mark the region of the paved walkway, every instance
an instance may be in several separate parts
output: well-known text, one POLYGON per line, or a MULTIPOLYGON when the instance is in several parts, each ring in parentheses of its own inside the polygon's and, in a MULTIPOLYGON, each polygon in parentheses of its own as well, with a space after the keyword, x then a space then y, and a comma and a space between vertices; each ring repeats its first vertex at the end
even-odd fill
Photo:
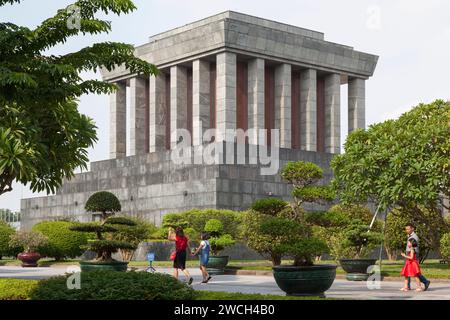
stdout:
MULTIPOLYGON (((405 293, 398 290, 402 287, 402 281, 385 281, 381 282, 381 288, 372 290, 368 289, 365 282, 352 282, 341 279, 336 279, 331 288, 326 293, 326 297, 352 299, 390 299, 403 300, 416 299, 450 300, 450 283, 446 282, 432 281, 430 288, 427 292, 417 292, 413 291, 405 293)), ((255 293, 265 294, 285 295, 277 286, 272 276, 236 275, 222 275, 213 277, 210 283, 206 284, 200 284, 201 278, 199 269, 189 269, 194 278, 193 288, 197 290, 223 291, 230 292, 255 293)), ((63 274, 68 271, 67 267, 62 267, 32 268, 28 269, 19 267, 8 267, 2 266, 0 269, 0 278, 41 279, 63 274)), ((171 273, 172 269, 158 269, 157 272, 171 273)), ((180 280, 185 277, 180 271, 180 280)))

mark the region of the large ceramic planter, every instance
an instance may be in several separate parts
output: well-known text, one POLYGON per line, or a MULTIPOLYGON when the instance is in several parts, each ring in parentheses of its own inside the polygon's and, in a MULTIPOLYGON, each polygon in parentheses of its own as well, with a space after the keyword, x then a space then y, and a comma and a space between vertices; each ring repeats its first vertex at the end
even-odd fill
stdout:
POLYGON ((224 274, 225 268, 228 263, 229 259, 229 256, 210 256, 209 259, 207 267, 207 272, 212 275, 217 275, 224 274))
POLYGON ((300 296, 324 296, 325 291, 329 289, 333 283, 336 276, 336 265, 325 265, 303 266, 298 267, 292 266, 285 266, 281 265, 272 267, 275 280, 280 289, 284 291, 287 295, 300 296))
POLYGON ((41 257, 39 253, 35 253, 32 252, 28 253, 19 253, 17 257, 21 262, 22 260, 22 267, 37 267, 38 263, 38 261, 41 257))
POLYGON ((377 259, 340 259, 339 261, 342 268, 347 274, 346 279, 350 281, 366 281, 370 275, 367 271, 369 267, 376 264, 377 259))
POLYGON ((101 270, 114 271, 124 272, 127 271, 128 266, 128 262, 116 261, 109 262, 93 261, 80 261, 79 264, 80 264, 80 268, 82 272, 97 271, 101 270))

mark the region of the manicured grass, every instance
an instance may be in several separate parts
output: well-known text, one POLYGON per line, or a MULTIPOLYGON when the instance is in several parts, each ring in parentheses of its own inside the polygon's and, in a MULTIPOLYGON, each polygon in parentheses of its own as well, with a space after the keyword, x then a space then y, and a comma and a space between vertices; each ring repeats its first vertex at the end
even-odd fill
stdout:
POLYGON ((0 281, 0 300, 28 300, 30 295, 31 291, 37 286, 38 282, 37 280, 28 280, 12 279, 2 278, 0 281))
POLYGON ((224 292, 206 291, 196 291, 196 296, 195 300, 335 300, 330 298, 310 297, 296 297, 292 296, 272 295, 253 294, 235 293, 224 292))

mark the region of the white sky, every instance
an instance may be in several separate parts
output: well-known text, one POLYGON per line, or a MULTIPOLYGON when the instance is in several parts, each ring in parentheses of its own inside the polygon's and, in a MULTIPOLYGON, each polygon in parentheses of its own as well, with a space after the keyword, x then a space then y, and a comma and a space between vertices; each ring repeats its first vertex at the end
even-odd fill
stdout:
MULTIPOLYGON (((138 10, 131 14, 119 17, 109 15, 107 19, 112 21, 113 31, 106 35, 79 37, 71 39, 64 45, 50 50, 50 54, 62 54, 77 50, 98 41, 119 41, 139 45, 145 43, 150 35, 165 31, 226 10, 232 10, 323 32, 326 40, 353 46, 356 50, 375 54, 380 56, 374 76, 367 82, 366 105, 367 125, 398 116, 420 102, 429 102, 438 98, 450 100, 449 76, 450 70, 450 1, 442 0, 303 0, 237 0, 185 0, 181 1, 167 0, 135 0, 138 10)), ((21 4, 12 6, 8 5, 0 8, 0 21, 34 27, 46 18, 52 16, 57 10, 73 2, 69 0, 23 0, 21 4)), ((91 95, 81 97, 80 110, 94 119, 98 127, 99 142, 89 151, 90 161, 108 159, 109 111, 108 97, 91 95)), ((21 198, 35 196, 25 187, 16 184, 13 191, 0 197, 0 207, 19 211, 21 198)), ((342 139, 345 140, 347 123, 346 103, 347 99, 346 86, 342 86, 342 139)))

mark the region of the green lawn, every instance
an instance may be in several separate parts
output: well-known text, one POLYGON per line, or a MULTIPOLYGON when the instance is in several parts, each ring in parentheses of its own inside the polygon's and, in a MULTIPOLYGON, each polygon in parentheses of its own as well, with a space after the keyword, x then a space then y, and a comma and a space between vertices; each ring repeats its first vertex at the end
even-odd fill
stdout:
MULTIPOLYGON (((438 260, 427 260, 421 266, 422 271, 425 276, 429 278, 440 279, 450 279, 450 264, 440 264, 438 260)), ((271 262, 264 260, 231 260, 229 263, 228 268, 232 270, 256 270, 271 271, 271 262)), ((403 261, 399 260, 394 262, 383 260, 382 269, 382 274, 385 276, 400 277, 400 272, 403 266, 403 261)), ((56 261, 49 259, 41 259, 39 262, 39 266, 69 265, 78 264, 77 260, 56 261)), ((20 261, 12 259, 4 259, 0 261, 0 266, 16 265, 20 265, 20 261)), ((172 266, 172 261, 156 261, 154 264, 155 268, 166 268, 172 266)), ((143 267, 148 266, 148 261, 133 261, 129 263, 131 267, 143 267)), ((192 268, 198 267, 198 260, 187 260, 187 267, 192 268)), ((335 264, 335 261, 321 261, 320 264, 335 264)), ((337 269, 337 274, 346 274, 339 266, 337 269)), ((292 261, 284 259, 283 264, 290 264, 292 261)))

